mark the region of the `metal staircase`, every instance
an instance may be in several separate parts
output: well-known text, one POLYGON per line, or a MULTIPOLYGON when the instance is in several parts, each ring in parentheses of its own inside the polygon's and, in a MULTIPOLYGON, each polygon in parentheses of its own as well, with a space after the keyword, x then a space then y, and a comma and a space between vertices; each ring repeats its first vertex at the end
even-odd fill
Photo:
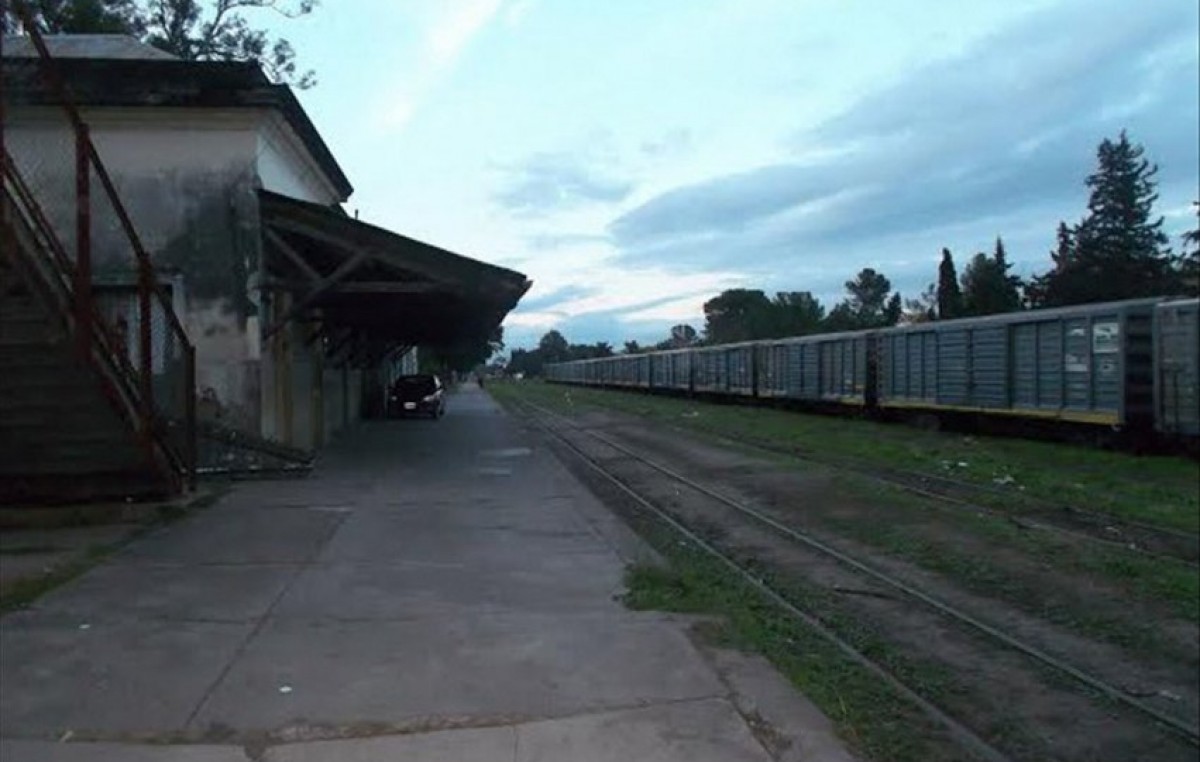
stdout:
POLYGON ((156 276, 155 270, 62 82, 56 79, 51 58, 34 30, 33 39, 41 54, 40 68, 59 96, 76 148, 73 209, 76 223, 74 246, 68 251, 5 146, 0 112, 0 504, 157 497, 177 492, 194 483, 196 446, 194 350, 156 276), (116 216, 121 234, 118 249, 137 281, 134 337, 125 325, 113 323, 100 308, 91 275, 91 219, 100 207, 116 216))

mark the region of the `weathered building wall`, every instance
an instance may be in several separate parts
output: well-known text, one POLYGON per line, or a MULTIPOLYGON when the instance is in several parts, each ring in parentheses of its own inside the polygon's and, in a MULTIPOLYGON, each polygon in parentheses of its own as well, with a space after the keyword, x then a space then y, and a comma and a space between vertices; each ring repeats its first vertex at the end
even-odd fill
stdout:
MULTIPOLYGON (((283 119, 271 111, 186 109, 94 109, 85 114, 95 145, 145 246, 164 280, 172 284, 175 310, 196 349, 197 410, 203 418, 307 449, 319 446, 346 423, 344 410, 358 417, 354 383, 342 383, 341 369, 325 369, 314 359, 318 346, 306 347, 300 327, 291 324, 263 346, 262 330, 287 311, 288 301, 258 290, 263 253, 257 190, 262 188, 312 202, 334 205, 341 199, 283 119), (331 400, 324 400, 327 387, 338 391, 331 400)), ((7 114, 6 141, 69 253, 75 253, 75 163, 72 131, 56 110, 30 107, 7 114)), ((98 282, 134 284, 134 257, 111 206, 93 178, 93 268, 98 282)), ((108 311, 129 313, 127 293, 108 297, 108 311)), ((136 318, 124 319, 136 337, 136 318)))
POLYGON ((286 196, 324 205, 334 205, 343 200, 334 186, 329 182, 313 159, 302 149, 298 138, 284 120, 276 116, 263 121, 257 133, 257 171, 264 188, 286 196))
MULTIPOLYGON (((198 114, 192 109, 139 114, 99 110, 85 114, 96 149, 108 170, 144 246, 164 279, 182 284, 183 299, 176 299, 175 309, 196 349, 199 410, 204 416, 240 428, 258 431, 259 399, 257 316, 249 288, 260 261, 257 209, 256 143, 253 114, 198 114)), ((11 115, 6 140, 68 251, 75 252, 75 176, 71 131, 53 111, 33 109, 11 115)), ((98 282, 134 282, 136 259, 112 206, 95 176, 92 180, 92 269, 98 282)), ((153 327, 158 335, 166 331, 159 314, 153 327)), ((136 332, 132 315, 127 321, 136 332)))

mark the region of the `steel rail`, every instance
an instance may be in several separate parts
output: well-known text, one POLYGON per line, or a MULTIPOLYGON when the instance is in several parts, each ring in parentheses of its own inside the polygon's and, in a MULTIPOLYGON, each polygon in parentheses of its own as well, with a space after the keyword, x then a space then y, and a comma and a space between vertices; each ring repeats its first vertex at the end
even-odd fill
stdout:
POLYGON ((563 416, 532 403, 524 403, 547 415, 564 421, 573 428, 681 483, 757 520, 785 536, 819 551, 860 572, 894 588, 926 604, 940 613, 965 624, 1103 694, 1114 701, 1136 710, 1161 723, 1194 745, 1200 746, 1200 728, 1183 722, 1058 658, 1019 640, 997 628, 905 582, 880 571, 821 541, 810 535, 783 524, 775 519, 686 477, 606 437, 579 426, 563 416))
POLYGON ((776 445, 757 438, 736 439, 714 428, 702 427, 703 431, 714 436, 775 454, 782 454, 804 461, 863 475, 874 480, 914 494, 1003 517, 1025 520, 1033 528, 1104 545, 1109 545, 1150 557, 1179 562, 1194 567, 1200 566, 1200 562, 1167 553, 1157 552, 1050 523, 1027 519, 1020 508, 1013 510, 982 504, 948 494, 935 488, 917 486, 905 480, 939 482, 951 488, 996 498, 1010 500, 1015 497, 1030 504, 1032 508, 1047 514, 1063 514, 1080 517, 1096 525, 1122 526, 1169 539, 1197 541, 1197 534, 1174 528, 1147 523, 1105 512, 1057 503, 1030 495, 1015 495, 990 486, 923 471, 887 468, 888 473, 877 473, 878 465, 861 459, 823 456, 804 450, 776 445))
MULTIPOLYGON (((975 757, 986 762, 1011 762, 1010 758, 989 744, 970 729, 921 696, 886 669, 865 655, 840 637, 812 615, 802 610, 761 579, 697 535, 669 514, 644 498, 626 483, 603 467, 560 433, 540 422, 536 422, 541 428, 579 456, 581 461, 619 489, 645 510, 650 512, 707 554, 718 560, 756 590, 813 630, 851 660, 869 671, 943 727, 975 757)), ((539 409, 530 403, 523 403, 539 409)))

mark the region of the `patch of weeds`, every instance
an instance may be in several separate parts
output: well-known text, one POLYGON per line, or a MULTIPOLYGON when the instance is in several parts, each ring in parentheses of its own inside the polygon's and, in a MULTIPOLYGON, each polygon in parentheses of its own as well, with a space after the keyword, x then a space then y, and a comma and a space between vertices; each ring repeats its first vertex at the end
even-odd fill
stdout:
MULTIPOLYGON (((888 527, 898 532, 903 531, 918 535, 927 531, 930 512, 937 509, 938 525, 978 536, 988 543, 1023 553, 1041 566, 1036 580, 1029 584, 1041 591, 1046 588, 1045 568, 1051 568, 1063 574, 1102 578, 1137 603, 1149 603, 1165 608, 1170 615, 1192 623, 1200 622, 1200 576, 1194 567, 1171 558, 1156 557, 1082 539, 1069 539, 1047 531, 1023 528, 1004 517, 968 510, 934 508, 927 500, 887 485, 868 485, 842 478, 837 481, 839 488, 877 502, 884 499, 889 510, 888 527)), ((868 541, 875 529, 842 523, 841 531, 867 533, 862 537, 868 541)), ((955 547, 942 547, 935 552, 955 553, 955 547)), ((876 524, 881 522, 868 521, 859 523, 876 524)), ((1024 589, 1017 592, 1024 599, 1024 589)))
MULTIPOLYGON (((705 623, 706 637, 722 646, 761 653, 831 718, 844 738, 870 760, 960 760, 963 751, 920 711, 834 647, 827 640, 765 598, 710 557, 661 536, 654 544, 669 557, 671 567, 635 566, 628 571, 626 602, 631 608, 660 610, 690 614, 707 614, 721 617, 720 624, 705 623)), ((894 670, 901 660, 881 640, 863 649, 873 659, 894 670)), ((899 670, 895 673, 908 680, 921 670, 899 670)), ((921 689, 940 690, 939 678, 921 689)))
POLYGON ((18 579, 7 585, 0 599, 0 614, 27 607, 45 594, 71 581, 89 570, 110 556, 127 543, 128 539, 115 543, 92 546, 84 554, 55 567, 47 573, 18 579))
POLYGON ((1101 610, 1046 583, 1046 577, 1015 573, 980 555, 965 554, 951 543, 932 540, 900 522, 850 520, 830 518, 826 523, 834 531, 943 576, 974 594, 1003 600, 1033 616, 1084 635, 1151 656, 1161 656, 1177 650, 1163 638, 1154 622, 1135 621, 1118 613, 1111 607, 1101 610))

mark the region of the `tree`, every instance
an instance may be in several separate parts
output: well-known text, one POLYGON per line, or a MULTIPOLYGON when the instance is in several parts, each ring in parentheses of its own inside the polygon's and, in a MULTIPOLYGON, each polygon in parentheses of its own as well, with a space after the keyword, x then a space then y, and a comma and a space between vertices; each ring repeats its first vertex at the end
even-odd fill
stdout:
POLYGON ((730 289, 705 302, 703 307, 706 319, 705 332, 708 343, 720 344, 769 337, 772 318, 771 303, 762 290, 730 289))
POLYGON ((983 253, 977 253, 962 275, 962 289, 963 315, 978 316, 1010 312, 1019 309, 1021 304, 1020 279, 1007 273, 1010 268, 1002 240, 997 238, 994 257, 989 257, 983 253))
POLYGON ((539 350, 514 349, 511 353, 506 368, 507 373, 514 375, 519 373, 528 376, 539 376, 543 368, 543 361, 539 350))
POLYGON ((1200 200, 1192 203, 1197 215, 1197 228, 1186 232, 1181 237, 1183 247, 1178 261, 1181 282, 1186 293, 1192 296, 1200 296, 1200 200))
POLYGON ((962 294, 960 290, 955 266, 951 252, 946 248, 942 248, 942 259, 939 265, 939 274, 936 294, 937 314, 938 319, 951 319, 963 315, 962 294))
POLYGON ((844 283, 849 297, 833 309, 824 323, 829 330, 848 330, 872 328, 893 325, 899 320, 902 309, 902 301, 898 293, 890 296, 891 284, 885 276, 871 268, 865 268, 859 272, 855 279, 844 283))
MULTIPOLYGON (((25 5, 41 32, 53 34, 134 34, 140 36, 144 31, 143 13, 134 0, 26 0, 25 5)), ((18 17, 13 9, 6 9, 0 16, 0 27, 6 33, 11 33, 19 29, 18 17)))
POLYGON ((900 293, 896 291, 887 302, 884 308, 881 326, 893 326, 898 323, 902 314, 902 299, 900 293))
POLYGON ((639 354, 645 351, 636 340, 628 340, 624 342, 624 354, 639 354))
POLYGON ((907 324, 915 324, 935 321, 938 316, 938 288, 936 284, 930 283, 918 298, 905 300, 900 322, 907 324))
MULTIPOLYGON (((298 72, 294 51, 287 39, 270 37, 265 31, 253 28, 247 18, 248 13, 268 10, 291 20, 310 14, 316 6, 316 0, 208 0, 96 0, 27 0, 26 5, 34 22, 41 32, 55 34, 112 33, 128 34, 185 60, 212 60, 255 61, 275 81, 287 83, 303 89, 316 84, 313 71, 298 72)), ((2 15, 5 31, 16 30, 18 17, 9 9, 2 15)))
POLYGON ((772 333, 774 337, 798 336, 810 334, 819 330, 826 313, 824 306, 809 292, 778 292, 771 303, 773 317, 772 333))
POLYGON ((419 355, 422 366, 432 369, 468 372, 486 363, 494 354, 503 350, 503 328, 498 326, 486 337, 464 340, 450 346, 422 347, 419 355))
POLYGON ((599 342, 593 345, 581 344, 573 344, 569 345, 566 360, 573 360, 588 359, 606 357, 611 357, 614 353, 612 347, 606 342, 599 342))
POLYGON ((538 351, 543 362, 559 362, 571 359, 568 342, 562 334, 556 330, 550 330, 539 340, 538 351))
POLYGON ((691 325, 685 324, 679 324, 672 327, 670 336, 667 342, 671 347, 687 347, 697 342, 697 331, 691 325))
POLYGON ((1056 260, 1056 268, 1045 275, 1039 285, 1039 296, 1043 304, 1054 306, 1157 295, 1177 291, 1179 281, 1162 228, 1163 217, 1153 218, 1157 167, 1144 158, 1144 147, 1132 144, 1123 130, 1116 142, 1105 138, 1097 149, 1097 170, 1087 178, 1086 184, 1090 191, 1087 214, 1073 232, 1073 246, 1063 264, 1056 260))
POLYGON ((1054 266, 1050 272, 1032 278, 1026 292, 1030 306, 1037 307, 1051 306, 1051 298, 1062 300, 1062 303, 1073 303, 1082 298, 1084 287, 1084 273, 1073 265, 1075 257, 1075 233, 1073 228, 1060 220, 1056 234, 1056 247, 1049 253, 1054 266), (1080 293, 1079 297, 1067 296, 1080 293))

